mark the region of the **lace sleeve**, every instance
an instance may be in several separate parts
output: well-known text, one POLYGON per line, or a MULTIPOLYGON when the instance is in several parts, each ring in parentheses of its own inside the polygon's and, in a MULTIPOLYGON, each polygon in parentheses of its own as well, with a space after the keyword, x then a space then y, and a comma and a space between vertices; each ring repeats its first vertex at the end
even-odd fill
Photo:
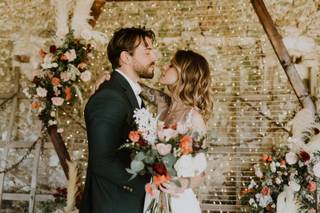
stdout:
POLYGON ((167 108, 170 104, 171 100, 170 96, 159 90, 151 88, 143 84, 140 84, 142 88, 142 91, 140 95, 145 100, 157 106, 159 112, 167 108))

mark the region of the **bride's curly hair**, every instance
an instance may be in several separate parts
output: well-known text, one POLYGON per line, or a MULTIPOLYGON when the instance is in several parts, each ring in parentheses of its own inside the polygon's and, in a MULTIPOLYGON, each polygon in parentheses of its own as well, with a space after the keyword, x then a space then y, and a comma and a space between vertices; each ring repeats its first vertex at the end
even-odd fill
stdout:
POLYGON ((211 79, 209 65, 206 59, 201 55, 190 50, 178 50, 171 61, 172 67, 173 65, 178 72, 178 80, 170 89, 177 98, 181 100, 185 104, 194 107, 198 108, 205 121, 207 122, 211 116, 213 103, 212 98, 211 79))

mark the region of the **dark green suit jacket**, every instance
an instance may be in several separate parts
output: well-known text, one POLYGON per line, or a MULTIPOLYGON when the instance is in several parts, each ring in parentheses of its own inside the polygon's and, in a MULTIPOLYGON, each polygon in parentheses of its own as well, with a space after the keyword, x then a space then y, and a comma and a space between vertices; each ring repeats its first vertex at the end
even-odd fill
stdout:
POLYGON ((135 108, 140 108, 133 91, 125 78, 115 71, 111 75, 110 80, 103 83, 98 90, 89 100, 85 109, 85 120, 86 124, 89 149, 89 155, 87 173, 85 187, 80 206, 80 213, 142 213, 143 209, 145 193, 145 184, 150 180, 150 176, 138 176, 129 182, 131 175, 124 170, 130 167, 130 153, 125 150, 118 150, 119 146, 125 143, 133 123, 133 112, 135 108))

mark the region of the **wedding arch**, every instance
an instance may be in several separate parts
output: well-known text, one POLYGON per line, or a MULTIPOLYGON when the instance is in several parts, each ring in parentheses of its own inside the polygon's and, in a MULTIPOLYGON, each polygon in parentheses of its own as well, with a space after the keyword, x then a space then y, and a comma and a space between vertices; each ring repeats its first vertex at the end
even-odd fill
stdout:
MULTIPOLYGON (((264 0, 251 0, 251 3, 259 19, 261 24, 271 43, 275 53, 283 69, 286 74, 294 92, 302 108, 307 108, 314 112, 315 108, 314 104, 295 67, 284 44, 281 36, 277 30, 267 9, 263 1, 264 0)), ((47 130, 64 172, 65 175, 68 179, 68 167, 67 162, 71 159, 63 139, 57 130, 57 126, 50 126, 47 130)), ((103 10, 103 6, 109 1, 104 0, 95 0, 91 9, 93 18, 90 22, 90 26, 94 27, 99 17, 103 10)), ((32 189, 29 198, 29 211, 33 211, 35 202, 36 192, 35 194, 36 181, 37 171, 35 166, 33 170, 31 187, 32 189)), ((0 200, 2 200, 3 192, 3 182, 5 173, 0 173, 0 200)), ((35 160, 34 165, 36 165, 39 158, 41 146, 37 144, 34 144, 36 151, 35 160)), ((22 195, 12 195, 8 199, 16 200, 22 199, 22 195)), ((13 97, 12 107, 16 109, 17 103, 17 97, 13 97)), ((14 122, 14 114, 12 114, 11 123, 14 122)), ((203 208, 210 210, 210 207, 206 206, 203 208)), ((116 3, 120 1, 112 1, 116 3)), ((123 1, 127 3, 131 1, 123 1)), ((10 122, 8 126, 12 126, 10 122)), ((22 56, 21 60, 24 60, 22 56)), ((7 148, 7 153, 9 148, 7 148)))

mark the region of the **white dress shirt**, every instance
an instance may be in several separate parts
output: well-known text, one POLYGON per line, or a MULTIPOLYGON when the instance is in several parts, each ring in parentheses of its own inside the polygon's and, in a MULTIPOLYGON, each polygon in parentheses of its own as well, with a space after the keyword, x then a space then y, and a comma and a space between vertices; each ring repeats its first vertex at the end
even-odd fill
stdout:
POLYGON ((138 95, 140 94, 142 90, 140 85, 132 80, 124 74, 121 70, 115 69, 115 71, 116 71, 120 74, 126 79, 133 91, 135 95, 139 105, 139 107, 141 107, 142 101, 141 97, 138 95))

